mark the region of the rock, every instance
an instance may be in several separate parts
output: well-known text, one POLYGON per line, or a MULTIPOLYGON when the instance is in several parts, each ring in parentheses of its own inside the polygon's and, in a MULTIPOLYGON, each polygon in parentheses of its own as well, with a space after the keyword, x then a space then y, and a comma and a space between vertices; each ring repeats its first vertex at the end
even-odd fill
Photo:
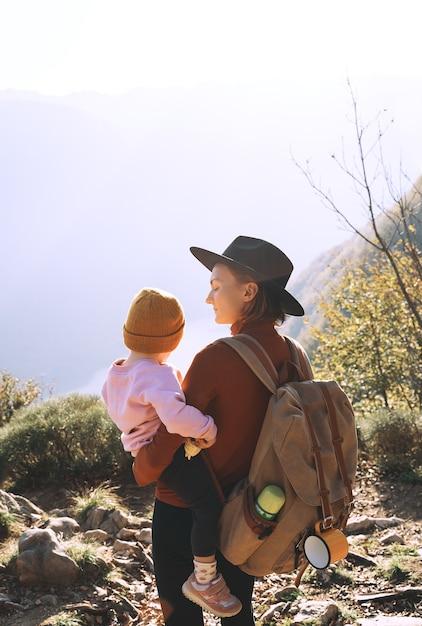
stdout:
POLYGON ((61 509, 55 508, 48 512, 48 513, 50 517, 69 517, 69 511, 66 509, 61 509))
POLYGON ((365 556, 349 551, 345 558, 346 560, 354 565, 359 565, 371 567, 375 567, 379 564, 375 561, 367 556, 365 556))
POLYGON ((77 521, 70 517, 60 517, 56 518, 52 518, 48 520, 46 527, 51 529, 57 534, 61 534, 65 540, 66 539, 72 536, 80 530, 80 527, 77 521))
POLYGON ((390 527, 398 526, 404 522, 405 521, 404 519, 393 516, 392 517, 386 518, 373 518, 374 521, 376 526, 381 529, 392 528, 390 527))
POLYGON ((362 618, 357 620, 357 623, 361 626, 422 626, 422 618, 414 617, 399 616, 383 615, 377 615, 379 616, 368 618, 362 618))
POLYGON ((302 591, 294 585, 288 585, 280 590, 276 591, 274 595, 275 598, 280 601, 284 600, 285 602, 288 601, 295 600, 297 597, 302 595, 302 591))
POLYGON ((275 613, 283 613, 283 612, 286 607, 287 602, 277 602, 279 603, 275 604, 268 609, 262 616, 261 614, 260 622, 264 623, 272 619, 274 617, 275 613))
POLYGON ((107 514, 108 510, 102 507, 92 507, 89 511, 85 522, 83 525, 84 529, 87 530, 100 528, 100 526, 107 514))
POLYGON ((144 553, 141 547, 134 542, 130 542, 121 540, 120 539, 116 539, 113 545, 113 552, 118 553, 120 552, 129 554, 139 558, 143 557, 144 553))
POLYGON ((89 530, 85 531, 84 536, 85 537, 89 540, 97 541, 101 543, 102 543, 106 541, 111 537, 106 532, 100 529, 92 529, 94 530, 89 530))
POLYGON ((113 578, 113 584, 115 584, 119 586, 128 591, 131 591, 132 589, 131 585, 125 580, 122 578, 113 578))
POLYGON ((387 518, 374 518, 366 516, 351 516, 349 519, 344 531, 346 535, 353 534, 367 534, 373 531, 376 527, 383 529, 400 525, 404 520, 394 516, 387 518))
POLYGON ((116 524, 110 516, 106 520, 101 523, 100 528, 100 529, 105 531, 106 532, 110 535, 116 535, 119 531, 120 529, 116 524))
POLYGON ((374 529, 375 525, 373 518, 366 516, 350 516, 345 529, 344 530, 345 535, 354 534, 361 534, 366 535, 374 529))
POLYGON ((14 494, 13 496, 15 500, 18 504, 20 508, 20 514, 30 515, 31 513, 43 516, 44 511, 29 500, 22 496, 14 494))
POLYGON ((388 545, 394 543, 402 544, 402 546, 405 542, 403 538, 400 535, 393 531, 390 531, 380 538, 380 544, 383 545, 388 545))
POLYGON ((67 585, 74 583, 79 574, 79 569, 76 563, 66 554, 55 533, 50 529, 29 529, 19 538, 18 545, 19 554, 16 561, 16 565, 19 581, 26 585, 48 583, 67 585))
POLYGON ((367 536, 364 534, 357 534, 355 535, 351 535, 348 539, 348 543, 351 545, 358 543, 367 539, 367 536))
POLYGON ((103 598, 107 596, 108 594, 108 593, 107 589, 100 587, 94 585, 94 589, 95 593, 99 598, 103 598))
POLYGON ((319 626, 325 626, 332 623, 337 619, 339 612, 337 605, 332 601, 329 600, 325 601, 310 601, 304 600, 299 603, 299 612, 293 617, 292 626, 304 623, 304 622, 312 620, 312 623, 319 626))
POLYGON ((112 512, 111 517, 111 518, 118 528, 120 530, 126 526, 128 522, 130 516, 117 509, 112 512))
POLYGON ((123 528, 118 532, 116 536, 118 539, 127 540, 137 540, 139 537, 139 530, 132 528, 125 528, 127 527, 123 528))
POLYGON ((24 606, 13 601, 13 599, 9 596, 5 594, 1 593, 0 594, 0 607, 4 607, 5 609, 24 610, 24 606))
POLYGON ((285 602, 280 602, 272 606, 261 616, 260 621, 260 622, 264 623, 270 620, 274 617, 275 613, 278 612, 282 614, 285 608, 287 603, 285 602))
POLYGON ((39 603, 42 605, 57 606, 59 601, 58 597, 55 595, 51 594, 47 594, 42 596, 39 598, 39 603))
POLYGON ((129 516, 127 524, 128 527, 133 528, 131 527, 140 528, 151 528, 152 526, 152 522, 150 519, 134 516, 129 516))
POLYGON ((130 574, 135 575, 139 575, 140 569, 140 563, 136 561, 130 559, 126 559, 117 557, 113 557, 112 562, 117 566, 125 570, 130 574))
POLYGON ((150 528, 144 528, 139 531, 139 541, 140 541, 149 545, 152 544, 152 529, 150 528))
POLYGON ((44 511, 22 496, 17 495, 1 490, 0 491, 0 509, 17 515, 28 516, 32 513, 40 516, 44 515, 44 511))
POLYGON ((135 600, 139 601, 144 599, 147 593, 145 584, 138 584, 133 586, 133 595, 135 600))

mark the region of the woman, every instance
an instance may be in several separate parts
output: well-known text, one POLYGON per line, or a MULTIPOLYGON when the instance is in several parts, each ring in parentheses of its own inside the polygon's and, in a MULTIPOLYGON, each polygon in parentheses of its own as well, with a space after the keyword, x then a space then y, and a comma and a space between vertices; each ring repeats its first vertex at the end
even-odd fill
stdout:
MULTIPOLYGON (((276 332, 275 325, 283 323, 287 314, 298 316, 304 315, 302 305, 284 289, 293 269, 292 263, 282 251, 268 242, 250 237, 238 236, 221 255, 199 248, 190 248, 193 255, 211 271, 211 289, 205 301, 214 308, 216 324, 231 324, 231 334, 247 333, 260 342, 278 370, 290 359, 289 349, 284 338, 276 332)), ((216 444, 200 455, 208 465, 217 490, 221 487, 226 495, 239 480, 247 475, 269 399, 270 393, 252 372, 237 353, 224 343, 218 341, 209 345, 196 355, 184 379, 183 388, 187 402, 215 419, 218 429, 216 444)), ((153 555, 157 586, 166 626, 203 626, 202 610, 183 596, 181 586, 190 573, 192 560, 190 541, 192 515, 185 502, 178 498, 166 482, 166 474, 159 478, 185 440, 178 435, 170 434, 161 426, 152 442, 140 450, 134 462, 133 469, 137 483, 143 485, 158 480, 153 520, 153 555)), ((236 616, 222 619, 221 624, 228 626, 254 626, 254 621, 251 602, 254 578, 246 574, 218 554, 217 558, 220 570, 232 593, 241 600, 243 608, 236 616)))

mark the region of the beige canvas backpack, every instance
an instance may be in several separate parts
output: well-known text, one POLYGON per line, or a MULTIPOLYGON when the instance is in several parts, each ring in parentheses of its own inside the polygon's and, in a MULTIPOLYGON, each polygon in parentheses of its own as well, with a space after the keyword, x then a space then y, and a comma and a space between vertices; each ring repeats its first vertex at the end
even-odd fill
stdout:
POLYGON ((308 564, 303 549, 305 540, 314 533, 315 524, 320 521, 322 532, 331 528, 344 529, 353 504, 352 488, 355 478, 357 463, 357 439, 354 413, 346 394, 335 381, 315 381, 307 355, 299 343, 285 336, 291 352, 291 363, 285 363, 281 372, 277 372, 270 358, 260 344, 251 336, 240 334, 233 337, 221 339, 238 353, 263 383, 272 393, 251 464, 248 476, 237 484, 228 497, 220 519, 220 550, 227 559, 247 573, 259 577, 273 572, 284 573, 300 568, 295 583, 299 585, 301 577, 308 564), (267 484, 276 484, 284 490, 286 501, 274 521, 263 520, 257 513, 254 504, 257 496, 267 484))

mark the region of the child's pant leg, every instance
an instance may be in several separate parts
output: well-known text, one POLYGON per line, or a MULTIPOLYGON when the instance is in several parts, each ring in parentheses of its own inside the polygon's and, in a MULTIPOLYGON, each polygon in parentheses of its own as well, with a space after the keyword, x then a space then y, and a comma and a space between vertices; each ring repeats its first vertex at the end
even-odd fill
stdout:
POLYGON ((193 523, 191 537, 193 554, 197 556, 208 556, 214 554, 216 550, 218 537, 218 522, 223 504, 223 496, 205 459, 203 451, 189 460, 185 458, 183 445, 177 451, 172 462, 161 475, 160 480, 173 490, 186 502, 193 514, 193 523))

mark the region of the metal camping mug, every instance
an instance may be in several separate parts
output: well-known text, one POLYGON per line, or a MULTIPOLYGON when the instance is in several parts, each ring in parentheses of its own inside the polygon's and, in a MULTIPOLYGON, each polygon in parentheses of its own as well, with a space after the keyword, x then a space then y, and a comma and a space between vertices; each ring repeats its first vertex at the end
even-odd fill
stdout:
POLYGON ((325 530, 321 530, 321 520, 315 524, 315 533, 307 537, 304 543, 303 547, 305 555, 310 564, 317 569, 325 569, 330 563, 334 563, 346 557, 349 548, 346 536, 339 529, 331 528, 325 530))

